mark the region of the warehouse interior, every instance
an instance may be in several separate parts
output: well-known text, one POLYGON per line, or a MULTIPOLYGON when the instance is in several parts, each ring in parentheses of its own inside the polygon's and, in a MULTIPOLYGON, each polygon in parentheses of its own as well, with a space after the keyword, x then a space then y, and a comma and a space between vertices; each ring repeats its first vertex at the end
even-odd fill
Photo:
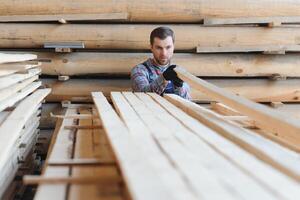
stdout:
POLYGON ((282 0, 163 0, 115 0, 2 0, 0 6, 0 200, 45 200, 49 199, 64 200, 85 199, 118 200, 140 200, 247 199, 281 199, 294 200, 300 197, 300 55, 300 1, 282 0), (152 91, 134 91, 131 71, 136 66, 154 56, 149 34, 158 27, 167 27, 174 31, 174 53, 167 62, 176 64, 176 77, 190 86, 190 100, 172 93, 152 91))

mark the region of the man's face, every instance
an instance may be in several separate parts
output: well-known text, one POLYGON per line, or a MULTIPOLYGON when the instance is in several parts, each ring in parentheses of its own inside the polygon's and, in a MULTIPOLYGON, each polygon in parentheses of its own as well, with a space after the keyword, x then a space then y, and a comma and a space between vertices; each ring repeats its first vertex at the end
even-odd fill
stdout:
POLYGON ((151 45, 151 50, 153 54, 155 61, 160 65, 165 65, 169 63, 171 58, 172 58, 174 49, 174 44, 171 36, 169 36, 163 40, 160 39, 156 37, 154 38, 153 45, 151 45))

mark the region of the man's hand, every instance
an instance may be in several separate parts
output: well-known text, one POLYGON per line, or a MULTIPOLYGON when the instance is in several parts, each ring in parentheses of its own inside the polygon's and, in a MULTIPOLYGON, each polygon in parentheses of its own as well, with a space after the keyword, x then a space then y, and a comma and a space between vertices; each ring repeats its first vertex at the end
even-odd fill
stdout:
POLYGON ((168 80, 172 81, 175 86, 178 87, 182 87, 183 83, 183 81, 179 78, 178 78, 177 74, 174 70, 175 67, 176 69, 176 65, 170 65, 163 73, 163 77, 167 80, 168 80))

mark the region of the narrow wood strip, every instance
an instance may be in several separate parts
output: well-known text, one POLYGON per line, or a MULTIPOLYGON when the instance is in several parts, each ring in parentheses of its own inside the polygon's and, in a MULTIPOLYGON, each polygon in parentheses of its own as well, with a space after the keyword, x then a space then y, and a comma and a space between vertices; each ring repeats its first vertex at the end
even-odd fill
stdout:
POLYGON ((48 177, 33 175, 25 175, 23 178, 23 183, 26 185, 48 184, 99 184, 103 185, 112 184, 118 184, 122 182, 122 181, 123 180, 118 177, 109 177, 111 176, 105 177, 106 176, 96 177, 92 176, 88 177, 58 177, 60 176, 54 177, 48 177))

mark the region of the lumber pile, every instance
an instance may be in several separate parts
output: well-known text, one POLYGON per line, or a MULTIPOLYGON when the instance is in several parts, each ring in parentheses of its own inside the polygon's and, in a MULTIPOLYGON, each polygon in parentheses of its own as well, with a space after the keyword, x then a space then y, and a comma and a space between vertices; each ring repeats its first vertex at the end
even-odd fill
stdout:
MULTIPOLYGON (((300 16, 298 12, 300 4, 284 0, 277 0, 271 5, 269 1, 239 1, 227 0, 222 2, 206 0, 186 1, 180 0, 159 2, 146 0, 138 2, 130 0, 119 2, 110 2, 98 0, 94 0, 87 2, 81 0, 74 2, 67 0, 61 1, 44 1, 30 0, 28 4, 22 6, 23 0, 11 1, 5 0, 0 7, 0 46, 1 50, 28 51, 38 55, 38 60, 43 62, 42 74, 47 76, 45 84, 50 81, 54 89, 48 99, 56 103, 65 100, 91 102, 91 87, 89 81, 94 81, 97 86, 97 81, 86 79, 87 75, 92 76, 99 81, 100 87, 96 87, 107 95, 111 91, 119 91, 130 90, 129 76, 131 68, 151 56, 149 52, 149 34, 156 26, 170 26, 175 32, 176 36, 174 62, 184 67, 193 74, 206 79, 212 78, 222 87, 256 101, 261 102, 299 102, 298 78, 300 74, 299 67, 299 30, 300 16), (70 87, 73 83, 79 85, 81 89, 70 92, 70 87), (115 80, 116 77, 123 80, 115 80), (251 79, 258 78, 263 80, 251 79)), ((209 101, 208 97, 196 91, 191 95, 194 101, 209 101)))
MULTIPOLYGON (((39 132, 38 128, 39 124, 41 104, 45 97, 50 93, 50 89, 38 89, 41 85, 41 81, 38 81, 41 70, 39 66, 41 64, 30 61, 31 60, 36 59, 37 55, 29 54, 18 55, 12 54, 0 54, 0 128, 0 139, 1 143, 0 148, 0 169, 1 173, 0 178, 0 183, 1 187, 0 192, 0 197, 6 199, 10 199, 17 196, 16 189, 22 185, 20 180, 12 182, 15 177, 22 177, 23 174, 32 173, 35 168, 35 157, 34 148, 39 132)), ((22 190, 18 189, 18 193, 22 190)))
MULTIPOLYGON (((59 121, 56 128, 45 167, 41 176, 24 176, 25 184, 39 184, 35 199, 43 199, 48 196, 59 199, 81 199, 86 198, 101 199, 105 198, 118 199, 242 199, 295 199, 299 195, 300 177, 298 153, 267 138, 256 129, 250 129, 240 122, 246 122, 245 117, 232 108, 219 102, 213 105, 214 110, 204 107, 171 94, 162 97, 153 93, 111 92, 110 97, 113 102, 112 106, 102 92, 93 92, 92 97, 95 105, 85 104, 69 104, 66 113, 62 115, 55 115, 59 121)), ((273 118, 280 116, 280 112, 272 112, 273 118)), ((271 132, 263 127, 260 131, 271 132)), ((259 110, 255 110, 255 114, 260 115, 259 110)), ((274 128, 283 126, 275 124, 274 128)), ((251 105, 246 107, 252 109, 251 105)), ((282 123, 292 123, 283 121, 282 123)), ((252 103, 257 106, 260 104, 252 103)))

